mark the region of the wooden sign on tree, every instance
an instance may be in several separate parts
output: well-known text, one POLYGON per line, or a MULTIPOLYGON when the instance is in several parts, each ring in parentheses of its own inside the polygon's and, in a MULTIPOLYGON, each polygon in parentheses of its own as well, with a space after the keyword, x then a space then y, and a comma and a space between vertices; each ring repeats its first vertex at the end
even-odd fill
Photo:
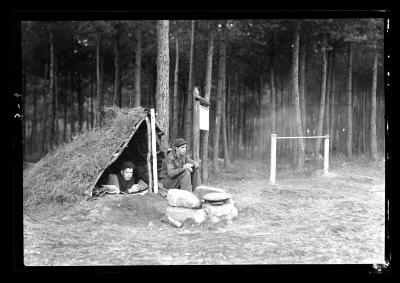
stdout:
POLYGON ((209 107, 207 107, 200 105, 199 108, 199 124, 200 122, 199 129, 202 130, 209 131, 209 107))
POLYGON ((200 96, 199 92, 196 86, 193 91, 194 101, 194 105, 193 128, 193 158, 196 160, 200 158, 199 150, 200 146, 199 147, 200 141, 200 130, 208 130, 209 126, 209 108, 210 102, 206 99, 200 96))

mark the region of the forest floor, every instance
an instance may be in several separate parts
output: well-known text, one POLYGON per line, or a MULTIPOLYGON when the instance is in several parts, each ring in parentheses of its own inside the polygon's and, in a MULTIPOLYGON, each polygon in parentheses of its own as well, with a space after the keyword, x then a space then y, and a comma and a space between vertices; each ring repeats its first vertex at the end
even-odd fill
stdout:
POLYGON ((324 176, 321 168, 297 174, 286 168, 278 168, 275 185, 267 181, 266 165, 259 162, 244 160, 234 162, 230 169, 211 177, 207 185, 219 187, 231 194, 238 210, 238 217, 231 224, 223 223, 213 224, 207 222, 199 226, 185 225, 178 229, 159 221, 168 204, 160 195, 112 195, 72 205, 56 205, 24 210, 24 265, 29 266, 116 265, 176 265, 209 264, 323 264, 384 263, 385 227, 385 169, 383 161, 373 163, 361 160, 350 162, 332 159, 329 174, 324 176))

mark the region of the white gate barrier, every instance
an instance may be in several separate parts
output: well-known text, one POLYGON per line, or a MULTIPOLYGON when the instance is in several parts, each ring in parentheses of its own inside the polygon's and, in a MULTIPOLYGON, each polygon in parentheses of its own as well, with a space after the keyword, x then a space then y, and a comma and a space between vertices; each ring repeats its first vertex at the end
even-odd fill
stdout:
POLYGON ((324 140, 324 175, 328 174, 329 166, 329 135, 321 136, 317 136, 295 137, 278 137, 277 134, 271 134, 271 147, 270 174, 270 181, 271 183, 275 183, 276 171, 276 157, 277 139, 300 139, 315 138, 323 138, 324 140))

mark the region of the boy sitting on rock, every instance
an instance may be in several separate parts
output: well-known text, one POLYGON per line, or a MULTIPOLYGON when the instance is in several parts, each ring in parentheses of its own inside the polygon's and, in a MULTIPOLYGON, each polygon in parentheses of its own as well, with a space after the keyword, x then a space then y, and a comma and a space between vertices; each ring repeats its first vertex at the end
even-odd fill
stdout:
POLYGON ((164 188, 168 190, 173 188, 185 190, 191 192, 200 184, 199 167, 199 162, 190 159, 188 154, 186 154, 186 146, 187 142, 181 138, 177 138, 174 144, 174 149, 169 152, 163 161, 162 165, 159 179, 164 188))

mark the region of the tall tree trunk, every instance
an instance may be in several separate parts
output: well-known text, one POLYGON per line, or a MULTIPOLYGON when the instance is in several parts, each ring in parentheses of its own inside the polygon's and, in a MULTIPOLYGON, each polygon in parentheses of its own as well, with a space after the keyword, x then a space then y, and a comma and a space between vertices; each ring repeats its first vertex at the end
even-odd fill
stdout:
POLYGON ((377 93, 377 99, 376 97, 377 103, 377 139, 377 152, 380 152, 382 147, 381 136, 382 135, 381 130, 382 125, 381 124, 381 114, 382 116, 381 109, 381 100, 377 93))
POLYGON ((352 157, 352 125, 352 80, 353 58, 353 42, 349 42, 348 53, 348 68, 347 95, 347 124, 346 149, 347 155, 348 157, 352 157))
POLYGON ((97 126, 101 126, 102 122, 101 116, 102 116, 104 105, 104 94, 102 91, 102 84, 101 63, 101 55, 100 51, 101 45, 101 36, 99 33, 97 37, 96 48, 96 113, 94 117, 95 119, 95 125, 97 126))
MULTIPOLYGON (((199 112, 199 107, 200 103, 195 101, 194 97, 195 93, 198 97, 199 96, 199 92, 197 88, 198 87, 192 86, 192 94, 191 99, 192 103, 191 134, 190 136, 191 140, 191 145, 192 157, 195 161, 200 159, 200 141, 199 112)), ((192 62, 189 64, 191 65, 190 70, 191 68, 191 77, 189 81, 190 81, 192 85, 194 80, 193 77, 193 46, 192 48, 192 56, 191 54, 192 62)), ((194 20, 192 23, 192 29, 194 32, 194 20)), ((192 44, 193 45, 193 41, 192 44)))
POLYGON ((178 128, 177 137, 184 137, 184 127, 186 113, 185 110, 185 104, 186 106, 187 102, 186 103, 187 97, 186 93, 185 80, 183 75, 178 78, 178 87, 180 91, 178 94, 180 98, 179 101, 179 112, 183 115, 179 115, 178 124, 178 128))
POLYGON ((367 112, 367 102, 366 95, 367 95, 365 92, 362 107, 362 111, 364 119, 363 120, 363 130, 364 128, 363 137, 363 149, 365 153, 367 149, 366 147, 366 143, 367 135, 366 130, 367 112))
POLYGON ((219 68, 217 88, 216 110, 215 119, 215 124, 213 140, 213 168, 214 172, 218 172, 218 167, 219 145, 219 141, 221 124, 222 106, 224 84, 225 64, 226 57, 225 34, 225 22, 223 22, 220 40, 219 63, 219 68))
MULTIPOLYGON (((270 75, 270 79, 271 95, 271 131, 274 135, 275 134, 277 133, 276 126, 276 96, 275 83, 274 64, 271 65, 270 75)), ((270 139, 270 137, 267 138, 270 139)))
POLYGON ((382 112, 382 102, 380 98, 377 93, 377 132, 377 151, 380 152, 382 151, 382 116, 384 116, 384 114, 382 112))
POLYGON ((242 119, 243 117, 242 124, 242 137, 243 151, 243 155, 246 159, 247 157, 247 148, 249 127, 247 122, 246 117, 248 118, 246 114, 247 111, 246 106, 247 106, 246 101, 246 87, 242 85, 243 87, 243 114, 242 119))
MULTIPOLYGON (((207 53, 206 73, 205 80, 205 88, 204 86, 205 94, 205 99, 210 101, 211 88, 212 78, 212 64, 213 60, 214 38, 214 32, 210 30, 209 37, 207 53)), ((203 184, 207 183, 208 177, 208 151, 209 135, 209 131, 202 131, 202 138, 201 142, 202 146, 201 160, 202 160, 201 164, 202 182, 203 184)))
POLYGON ((82 90, 81 79, 81 75, 80 70, 77 75, 77 86, 78 104, 78 132, 81 133, 82 133, 83 129, 83 99, 82 90))
POLYGON ((243 109, 242 122, 241 120, 242 125, 241 129, 242 129, 241 133, 241 137, 243 149, 243 156, 246 157, 247 157, 247 145, 248 137, 247 132, 248 134, 248 128, 246 124, 246 105, 247 107, 246 100, 246 87, 243 83, 242 85, 243 89, 243 109))
POLYGON ((357 152, 358 154, 362 154, 364 152, 363 147, 363 136, 365 132, 365 131, 363 127, 363 118, 364 120, 363 113, 363 106, 364 94, 364 90, 363 92, 362 90, 358 92, 357 103, 357 152))
MULTIPOLYGON (((222 140, 224 152, 224 168, 226 169, 230 167, 229 153, 228 148, 227 130, 226 115, 227 117, 226 110, 226 105, 227 97, 226 99, 227 94, 226 89, 226 68, 224 68, 223 80, 223 84, 221 106, 221 118, 222 136, 222 140)), ((225 62, 226 64, 226 60, 225 58, 225 62)))
MULTIPOLYGON (((285 107, 285 94, 283 84, 283 78, 282 78, 278 81, 280 81, 280 108, 278 112, 280 113, 279 122, 280 127, 279 128, 280 132, 279 135, 285 135, 286 133, 286 127, 287 123, 285 122, 287 119, 285 107)), ((278 143, 279 152, 279 156, 280 158, 284 156, 284 154, 286 151, 287 140, 282 140, 282 142, 278 143)))
POLYGON ((230 94, 231 90, 231 78, 230 73, 228 70, 228 74, 225 75, 227 79, 226 88, 226 96, 225 111, 226 125, 226 129, 227 145, 229 154, 231 155, 231 140, 232 142, 231 135, 231 120, 232 122, 231 115, 231 103, 232 99, 230 94))
POLYGON ((342 114, 343 110, 342 111, 343 105, 342 107, 340 96, 338 95, 335 97, 337 98, 337 102, 336 104, 337 108, 337 112, 335 120, 336 126, 335 125, 334 137, 335 145, 333 146, 334 148, 336 144, 337 151, 338 153, 343 151, 342 146, 342 139, 340 139, 342 126, 341 121, 342 114))
MULTIPOLYGON (((289 101, 288 97, 289 93, 287 90, 287 87, 284 86, 283 91, 282 97, 283 101, 282 103, 283 109, 282 111, 283 117, 282 121, 283 123, 284 136, 289 136, 290 118, 289 105, 289 101)), ((286 159, 289 155, 290 157, 290 147, 291 141, 289 140, 284 140, 284 154, 286 159)), ((292 68, 291 73, 292 74, 293 73, 293 69, 292 68)))
POLYGON ((120 81, 120 58, 119 33, 119 24, 117 27, 117 31, 114 36, 114 68, 115 72, 114 87, 113 104, 116 105, 121 108, 122 106, 122 102, 120 81))
POLYGON ((141 98, 140 86, 141 74, 141 28, 140 24, 139 24, 136 30, 136 42, 135 63, 135 100, 134 104, 135 108, 140 106, 141 98))
POLYGON ((357 92, 357 86, 358 88, 357 82, 357 78, 356 74, 353 74, 353 90, 351 91, 352 93, 352 111, 353 111, 352 115, 353 119, 352 123, 353 127, 353 132, 352 137, 353 135, 352 142, 352 152, 355 149, 356 154, 357 152, 357 134, 356 134, 358 131, 357 123, 358 125, 357 116, 357 99, 358 101, 357 92))
POLYGON ((75 97, 74 99, 75 94, 74 75, 74 71, 71 71, 71 78, 70 76, 71 82, 71 135, 74 136, 75 136, 75 111, 74 107, 75 97))
MULTIPOLYGON (((277 134, 276 123, 277 118, 276 113, 276 106, 277 102, 276 99, 275 78, 274 67, 275 69, 274 62, 275 61, 272 61, 271 66, 269 79, 270 81, 270 88, 271 96, 270 100, 271 108, 271 115, 270 124, 271 134, 277 134)), ((271 141, 271 136, 266 137, 269 142, 268 144, 271 144, 270 139, 271 141)), ((269 152, 270 148, 267 146, 265 151, 269 152)), ((266 156, 271 156, 269 155, 268 155, 266 156)))
POLYGON ((22 100, 21 98, 22 104, 21 106, 22 110, 22 136, 23 146, 22 153, 24 162, 26 159, 26 155, 28 148, 28 137, 26 127, 28 125, 27 120, 26 101, 27 97, 26 88, 27 81, 26 83, 26 72, 24 68, 22 75, 22 100))
POLYGON ((192 83, 193 61, 194 38, 194 32, 195 22, 193 19, 191 22, 191 39, 190 43, 189 74, 188 88, 187 95, 186 113, 185 118, 185 138, 191 151, 191 142, 192 128, 191 123, 192 119, 193 97, 192 83))
POLYGON ((243 90, 243 100, 239 99, 241 98, 242 88, 242 82, 238 83, 238 88, 239 108, 238 127, 238 156, 241 156, 242 154, 243 142, 244 120, 244 116, 245 112, 244 113, 245 108, 244 105, 245 107, 244 101, 245 103, 245 96, 244 87, 243 90))
POLYGON ((329 145, 330 152, 332 152, 333 146, 334 146, 335 136, 335 86, 335 53, 333 53, 332 56, 332 67, 331 71, 332 71, 331 79, 330 98, 331 96, 330 105, 330 117, 329 136, 330 136, 329 145))
MULTIPOLYGON (((317 137, 322 135, 322 131, 324 116, 326 92, 327 72, 327 50, 326 52, 327 44, 327 35, 325 35, 323 40, 322 55, 322 62, 323 60, 322 68, 321 89, 321 94, 319 112, 317 128, 317 134, 316 132, 317 137)), ((320 149, 321 139, 317 138, 315 142, 315 148, 314 150, 315 156, 318 156, 320 149)))
POLYGON ((261 141, 258 145, 261 147, 261 151, 258 157, 264 159, 266 157, 267 161, 270 156, 270 139, 272 131, 272 112, 273 112, 271 103, 274 90, 272 90, 271 81, 271 69, 270 71, 270 75, 268 79, 270 85, 269 90, 263 82, 262 98, 260 104, 262 110, 260 116, 259 123, 261 130, 260 136, 262 137, 261 141), (270 118, 268 123, 266 117, 270 118))
POLYGON ((49 26, 50 51, 50 63, 49 78, 50 76, 49 87, 50 103, 51 107, 50 109, 51 117, 51 121, 50 144, 54 144, 55 131, 56 109, 55 104, 56 98, 55 100, 54 85, 54 50, 53 33, 50 26, 49 26))
MULTIPOLYGON (((347 126, 347 106, 346 101, 343 106, 345 107, 341 107, 342 110, 338 118, 338 123, 340 126, 338 129, 338 135, 337 137, 340 144, 341 152, 343 152, 346 154, 347 149, 346 146, 347 142, 346 138, 347 132, 346 134, 347 126)), ((347 96, 346 99, 347 101, 347 96)))
POLYGON ((377 138, 376 131, 377 133, 376 124, 376 110, 377 78, 377 70, 378 52, 377 47, 375 41, 374 48, 374 57, 372 81, 371 96, 371 106, 370 125, 371 153, 371 157, 374 161, 378 158, 377 149, 377 138))
POLYGON ((237 108, 237 101, 236 90, 234 90, 234 84, 235 86, 234 78, 232 78, 232 74, 230 74, 231 82, 229 88, 229 96, 231 97, 230 112, 230 120, 229 124, 230 130, 230 134, 228 135, 230 155, 231 160, 234 161, 236 158, 236 132, 237 134, 236 127, 236 119, 238 115, 237 108))
POLYGON ((380 125, 379 130, 380 128, 380 133, 379 138, 380 136, 380 148, 379 148, 381 152, 385 153, 385 132, 386 134, 385 127, 386 120, 385 117, 385 98, 384 96, 380 96, 379 103, 380 107, 378 108, 380 109, 378 118, 379 116, 380 123, 377 125, 380 125))
POLYGON ((156 104, 155 100, 157 84, 157 62, 153 64, 153 70, 152 75, 153 73, 152 82, 152 89, 150 94, 150 98, 149 100, 150 108, 156 108, 156 104))
POLYGON ((43 114, 43 125, 42 136, 42 145, 41 154, 42 156, 46 153, 47 149, 47 110, 47 92, 45 91, 43 98, 43 109, 44 107, 43 114))
POLYGON ((360 113, 359 109, 360 101, 360 91, 357 90, 359 89, 354 89, 353 92, 353 106, 354 110, 353 115, 353 142, 353 150, 355 150, 355 153, 358 154, 360 153, 359 149, 359 145, 360 137, 359 135, 362 130, 362 125, 358 123, 360 123, 360 113))
POLYGON ((90 96, 85 99, 85 95, 82 96, 84 97, 83 101, 84 105, 86 102, 85 113, 86 111, 85 115, 86 125, 86 130, 89 131, 90 127, 90 103, 89 99, 90 101, 90 96))
POLYGON ((153 108, 150 105, 151 100, 150 96, 151 98, 151 94, 153 91, 153 72, 151 71, 149 75, 148 82, 148 95, 146 97, 146 104, 145 104, 147 108, 153 108))
POLYGON ((306 42, 304 32, 303 32, 301 37, 300 44, 300 48, 299 69, 299 96, 301 115, 301 121, 303 133, 302 135, 306 135, 306 123, 305 92, 305 76, 306 54, 306 42))
POLYGON ((327 76, 326 91, 325 110, 325 115, 324 122, 325 126, 323 134, 325 134, 329 135, 330 129, 330 115, 331 91, 332 81, 333 53, 331 52, 326 56, 328 57, 327 76))
POLYGON ((195 96, 199 96, 199 92, 196 86, 193 89, 193 112, 192 127, 193 125, 192 132, 192 159, 197 160, 201 159, 200 158, 200 129, 199 112, 200 102, 194 99, 195 96))
POLYGON ((48 78, 47 80, 48 70, 48 64, 46 61, 45 68, 44 88, 43 97, 43 132, 42 145, 42 151, 41 155, 43 156, 46 153, 47 149, 47 111, 48 113, 47 98, 48 94, 47 93, 47 84, 48 78))
POLYGON ((179 107, 178 83, 179 75, 179 48, 178 35, 176 35, 175 44, 175 49, 176 53, 175 60, 174 81, 173 105, 173 113, 172 111, 173 117, 172 122, 170 139, 171 141, 175 140, 178 136, 178 120, 180 115, 178 115, 179 107))
MULTIPOLYGON (((293 124, 296 123, 296 117, 293 113, 294 101, 293 103, 294 90, 293 83, 293 79, 291 76, 291 83, 288 85, 286 106, 287 108, 286 112, 287 114, 287 121, 289 121, 287 124, 287 135, 285 136, 292 136, 293 128, 293 124)), ((295 148, 297 141, 289 138, 288 143, 288 160, 291 165, 291 166, 296 167, 297 151, 295 148)), ((292 65, 292 69, 291 73, 293 74, 294 70, 292 65)), ((298 80, 298 75, 297 78, 298 80)))
MULTIPOLYGON (((280 82, 280 111, 279 109, 280 117, 279 123, 280 127, 280 135, 286 136, 286 127, 287 123, 285 122, 287 119, 285 107, 285 97, 286 97, 283 85, 283 77, 280 82)), ((282 142, 278 143, 278 147, 280 143, 280 154, 279 152, 280 159, 283 156, 286 151, 286 148, 287 140, 282 140, 282 142)))
POLYGON ((68 94, 67 90, 65 90, 63 91, 64 95, 64 107, 63 130, 63 141, 66 141, 67 139, 67 125, 68 117, 67 113, 68 105, 68 94))
POLYGON ((30 152, 32 153, 36 153, 37 151, 37 96, 35 88, 32 92, 33 98, 33 109, 32 128, 31 133, 30 148, 30 152))
POLYGON ((165 134, 161 137, 161 150, 167 150, 169 133, 169 60, 169 20, 161 20, 157 22, 157 76, 156 99, 156 108, 158 115, 158 121, 165 134))
POLYGON ((235 119, 234 128, 236 129, 235 132, 234 152, 234 158, 237 159, 239 154, 239 140, 240 120, 240 116, 241 112, 240 103, 240 97, 239 82, 238 75, 236 72, 235 77, 235 98, 236 96, 235 103, 235 113, 238 115, 234 115, 235 119))
POLYGON ((91 67, 90 76, 90 125, 92 130, 94 126, 94 89, 93 84, 94 86, 93 79, 93 70, 91 67))
POLYGON ((260 80, 258 86, 258 97, 257 118, 257 123, 256 128, 257 126, 257 132, 258 154, 257 152, 258 157, 262 156, 263 152, 263 147, 265 136, 265 132, 264 128, 263 117, 261 109, 262 99, 262 89, 264 84, 263 77, 264 76, 260 76, 260 80))
MULTIPOLYGON (((298 65, 299 59, 299 49, 300 27, 300 23, 298 23, 295 32, 295 36, 294 45, 292 53, 292 81, 294 104, 295 112, 296 120, 295 118, 297 134, 300 137, 303 133, 301 119, 301 113, 299 97, 299 85, 298 81, 299 63, 298 65)), ((299 169, 303 167, 304 159, 304 152, 305 148, 303 139, 298 139, 298 151, 296 154, 297 158, 296 159, 296 168, 299 169)))
POLYGON ((54 97, 53 110, 54 130, 54 135, 53 144, 58 144, 59 129, 58 116, 58 74, 57 76, 58 70, 58 61, 59 60, 55 59, 54 68, 54 97))
POLYGON ((364 154, 365 152, 365 148, 363 148, 363 135, 364 137, 366 131, 365 130, 363 127, 363 120, 367 117, 364 117, 363 112, 363 105, 365 97, 365 93, 364 91, 360 91, 359 93, 358 104, 357 106, 358 110, 358 123, 357 121, 358 127, 358 143, 357 141, 358 153, 360 154, 364 154))
MULTIPOLYGON (((250 137, 251 137, 249 145, 251 159, 252 158, 254 157, 255 139, 256 134, 257 118, 257 114, 256 116, 257 110, 257 104, 253 104, 250 108, 252 114, 251 115, 251 123, 252 121, 251 132, 250 137)), ((256 101, 255 93, 255 89, 254 85, 253 85, 251 93, 253 102, 254 101, 256 101)))

